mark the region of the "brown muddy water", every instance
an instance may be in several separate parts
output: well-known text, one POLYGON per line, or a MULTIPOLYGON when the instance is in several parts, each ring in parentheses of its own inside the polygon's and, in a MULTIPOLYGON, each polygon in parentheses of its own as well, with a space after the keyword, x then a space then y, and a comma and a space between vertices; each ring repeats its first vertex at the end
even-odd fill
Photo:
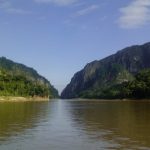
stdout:
POLYGON ((0 102, 0 150, 67 150, 65 149, 72 150, 150 150, 150 101, 117 101, 73 100, 53 100, 49 102, 0 102))

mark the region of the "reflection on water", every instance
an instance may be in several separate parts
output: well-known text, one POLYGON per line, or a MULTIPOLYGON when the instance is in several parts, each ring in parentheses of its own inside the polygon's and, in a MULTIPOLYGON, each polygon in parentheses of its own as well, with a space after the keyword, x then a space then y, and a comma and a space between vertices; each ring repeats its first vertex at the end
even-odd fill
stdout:
POLYGON ((46 102, 44 103, 26 102, 27 103, 19 102, 1 102, 0 105, 0 144, 2 140, 3 141, 8 140, 6 139, 12 136, 15 136, 25 131, 25 129, 33 128, 33 127, 37 126, 38 122, 40 121, 44 121, 47 115, 45 110, 49 107, 48 106, 46 102))
POLYGON ((98 101, 60 100, 55 100, 48 102, 30 102, 18 103, 20 102, 12 103, 0 103, 0 149, 5 150, 25 150, 29 149, 36 150, 46 150, 50 149, 55 150, 64 150, 68 149, 73 150, 88 150, 86 149, 97 150, 105 149, 118 150, 126 149, 145 150, 150 149, 150 102, 146 101, 98 101))
POLYGON ((94 140, 100 140, 102 139, 113 144, 115 144, 115 146, 110 147, 110 149, 114 147, 114 149, 123 149, 127 148, 134 149, 143 148, 150 147, 150 102, 146 102, 142 101, 143 102, 131 101, 133 102, 127 101, 124 102, 120 101, 110 101, 112 102, 106 101, 101 102, 97 101, 91 102, 83 101, 77 102, 79 101, 73 101, 69 103, 71 105, 70 109, 71 119, 72 117, 74 123, 74 127, 78 128, 86 133, 88 137, 94 140), (116 146, 117 143, 117 148, 116 146))

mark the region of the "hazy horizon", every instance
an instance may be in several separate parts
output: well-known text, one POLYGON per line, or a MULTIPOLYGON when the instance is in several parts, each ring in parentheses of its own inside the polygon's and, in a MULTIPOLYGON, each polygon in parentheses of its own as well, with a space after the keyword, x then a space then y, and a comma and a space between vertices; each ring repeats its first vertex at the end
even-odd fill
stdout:
POLYGON ((124 48, 132 45, 143 44, 150 41, 150 35, 148 34, 150 29, 149 22, 150 24, 150 0, 123 0, 121 1, 117 0, 113 2, 109 0, 95 0, 94 2, 89 0, 85 1, 81 0, 33 0, 29 1, 17 0, 0 0, 0 14, 1 18, 0 25, 1 26, 0 31, 1 35, 0 37, 1 43, 0 45, 1 55, 16 62, 24 64, 35 69, 40 74, 47 78, 60 92, 70 81, 75 72, 80 70, 88 63, 95 60, 99 60, 114 53, 124 48))

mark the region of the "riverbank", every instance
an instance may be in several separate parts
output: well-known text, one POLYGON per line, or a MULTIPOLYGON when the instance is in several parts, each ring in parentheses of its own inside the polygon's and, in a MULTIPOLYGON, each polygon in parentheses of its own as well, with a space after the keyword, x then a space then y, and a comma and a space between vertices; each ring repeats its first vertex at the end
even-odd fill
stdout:
POLYGON ((141 99, 134 99, 136 98, 132 99, 127 98, 121 99, 96 99, 92 98, 94 99, 79 98, 75 98, 73 99, 64 99, 62 100, 71 101, 84 101, 82 102, 86 101, 93 102, 93 101, 98 102, 106 102, 104 101, 108 102, 112 102, 123 101, 130 101, 128 102, 133 101, 150 101, 150 98, 147 98, 143 99, 145 98, 141 99))
POLYGON ((49 98, 37 97, 21 97, 17 96, 19 97, 11 96, 0 96, 0 102, 21 102, 34 101, 49 101, 49 98))

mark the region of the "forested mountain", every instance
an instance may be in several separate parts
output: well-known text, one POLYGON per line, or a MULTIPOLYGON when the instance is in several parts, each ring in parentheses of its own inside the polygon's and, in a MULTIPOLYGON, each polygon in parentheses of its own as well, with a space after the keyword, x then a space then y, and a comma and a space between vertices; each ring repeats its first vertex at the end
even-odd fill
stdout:
POLYGON ((62 98, 74 98, 78 97, 89 98, 122 98, 131 97, 144 98, 149 97, 150 89, 150 71, 148 70, 150 67, 150 43, 145 43, 147 44, 141 45, 131 46, 117 52, 117 53, 98 61, 94 61, 86 65, 81 71, 77 72, 71 80, 71 81, 63 91, 61 95, 62 98))
POLYGON ((10 60, 4 57, 1 57, 0 60, 0 96, 18 96, 41 97, 53 98, 58 96, 58 92, 57 91, 50 83, 47 79, 40 75, 32 68, 30 68, 22 64, 17 63, 10 60))

